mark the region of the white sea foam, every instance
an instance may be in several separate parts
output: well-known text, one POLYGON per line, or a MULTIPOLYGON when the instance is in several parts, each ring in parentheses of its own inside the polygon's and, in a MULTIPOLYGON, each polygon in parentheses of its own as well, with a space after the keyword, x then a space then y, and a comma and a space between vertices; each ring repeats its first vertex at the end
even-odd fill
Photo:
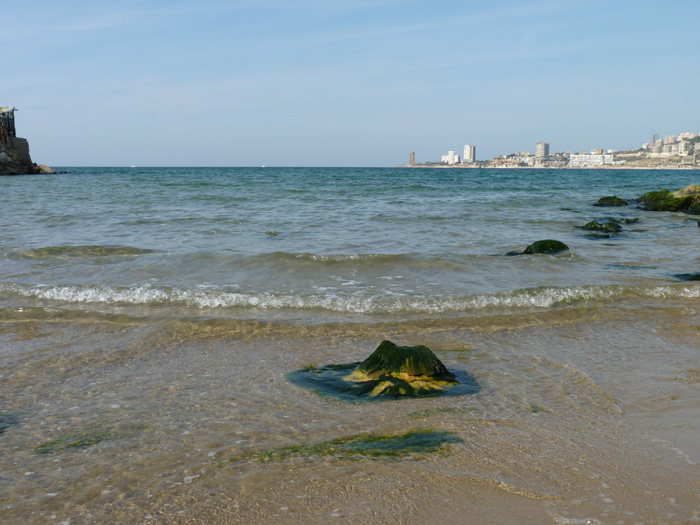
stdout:
POLYGON ((700 285, 625 286, 619 285, 598 286, 544 287, 494 293, 462 296, 426 296, 390 293, 369 293, 341 294, 337 289, 316 290, 308 294, 300 294, 237 292, 198 288, 194 290, 152 287, 147 285, 131 287, 81 286, 29 286, 13 283, 0 283, 0 291, 45 300, 83 304, 150 305, 182 305, 198 308, 255 308, 265 310, 296 309, 314 309, 347 313, 393 313, 408 312, 438 314, 487 309, 550 308, 557 305, 586 301, 607 301, 629 296, 659 298, 700 298, 700 285))

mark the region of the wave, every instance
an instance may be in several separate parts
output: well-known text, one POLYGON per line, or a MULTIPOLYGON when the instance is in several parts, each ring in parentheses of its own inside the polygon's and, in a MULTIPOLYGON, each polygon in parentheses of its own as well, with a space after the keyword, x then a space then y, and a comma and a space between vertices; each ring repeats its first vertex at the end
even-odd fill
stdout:
POLYGON ((12 256, 21 259, 74 258, 109 257, 120 257, 135 256, 153 253, 156 251, 127 246, 109 245, 79 245, 77 246, 50 246, 26 250, 15 250, 11 252, 12 256))
POLYGON ((627 298, 700 298, 700 285, 685 284, 640 286, 609 285, 605 286, 545 287, 517 290, 506 292, 460 296, 399 296, 387 294, 361 295, 340 295, 332 291, 324 295, 315 293, 301 294, 238 292, 211 289, 195 290, 147 286, 118 287, 96 286, 30 286, 14 283, 0 283, 0 292, 28 298, 73 304, 136 305, 153 306, 160 305, 183 306, 198 308, 252 308, 264 310, 298 309, 361 314, 395 314, 399 313, 444 314, 494 309, 546 308, 586 301, 609 301, 627 298))

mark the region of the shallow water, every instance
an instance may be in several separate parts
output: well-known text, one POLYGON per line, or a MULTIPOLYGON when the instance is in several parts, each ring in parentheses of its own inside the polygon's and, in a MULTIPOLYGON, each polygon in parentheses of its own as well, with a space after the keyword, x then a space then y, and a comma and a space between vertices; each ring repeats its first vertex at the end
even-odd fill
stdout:
POLYGON ((700 285, 676 281, 672 274, 698 271, 697 220, 682 215, 590 206, 601 195, 635 197, 648 190, 689 185, 693 172, 265 169, 71 169, 67 176, 7 178, 0 207, 0 514, 7 523, 204 522, 454 522, 587 523, 688 522, 700 519, 699 365, 700 285), (481 387, 470 395, 352 404, 324 397, 290 383, 284 376, 303 367, 361 361, 383 340, 430 346, 450 370, 469 374, 481 387), (343 437, 400 435, 413 431, 434 431, 456 437, 436 451, 388 456, 307 453, 343 437), (641 218, 612 239, 591 240, 575 227, 602 216, 641 218), (572 250, 555 256, 501 257, 543 237, 565 241, 572 250))

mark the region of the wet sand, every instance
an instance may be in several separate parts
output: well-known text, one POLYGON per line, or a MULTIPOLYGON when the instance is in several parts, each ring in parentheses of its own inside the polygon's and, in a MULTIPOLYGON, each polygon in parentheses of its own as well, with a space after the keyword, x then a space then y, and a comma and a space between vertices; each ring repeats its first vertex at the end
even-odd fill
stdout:
POLYGON ((700 375, 697 358, 700 317, 693 300, 636 299, 609 304, 554 308, 545 312, 405 322, 316 324, 86 313, 52 309, 4 310, 0 325, 2 410, 6 423, 0 438, 0 510, 6 523, 192 523, 294 523, 363 522, 586 523, 689 522, 700 517, 700 444, 697 439, 700 416, 700 375), (431 346, 448 368, 469 372, 482 388, 474 395, 350 404, 321 396, 288 383, 284 374, 303 367, 362 360, 383 340, 431 346), (355 435, 394 435, 423 430, 447 432, 459 439, 436 452, 389 457, 305 453, 303 447, 355 435), (77 434, 95 438, 73 447, 67 445, 77 434), (276 450, 299 446, 296 453, 274 455, 276 450))

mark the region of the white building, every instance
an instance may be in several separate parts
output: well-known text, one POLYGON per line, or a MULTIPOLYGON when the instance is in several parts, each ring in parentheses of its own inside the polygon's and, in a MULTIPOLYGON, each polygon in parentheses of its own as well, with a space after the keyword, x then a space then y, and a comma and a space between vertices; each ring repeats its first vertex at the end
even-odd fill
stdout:
POLYGON ((466 163, 472 163, 476 161, 475 154, 475 148, 477 148, 473 145, 465 145, 464 147, 464 151, 463 162, 466 163))
POLYGON ((536 156, 538 157, 545 158, 549 157, 549 143, 539 142, 536 146, 536 156))
POLYGON ((441 162, 450 165, 454 165, 459 163, 460 159, 459 155, 456 155, 454 150, 450 150, 447 155, 443 155, 441 158, 441 162))
POLYGON ((569 160, 568 167, 577 168, 583 168, 607 165, 614 165, 614 155, 610 154, 572 154, 569 160))

